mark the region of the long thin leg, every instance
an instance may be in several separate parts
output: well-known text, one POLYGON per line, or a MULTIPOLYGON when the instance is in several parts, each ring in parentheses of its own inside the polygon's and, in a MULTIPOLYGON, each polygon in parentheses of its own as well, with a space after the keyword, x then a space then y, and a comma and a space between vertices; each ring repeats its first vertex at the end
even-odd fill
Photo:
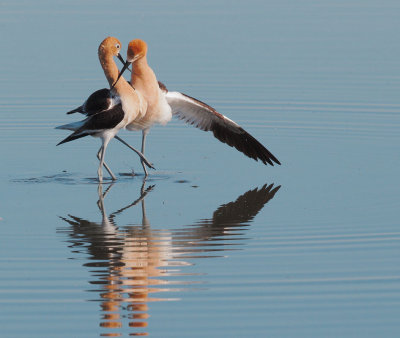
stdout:
POLYGON ((104 159, 107 146, 110 140, 109 138, 104 138, 106 139, 102 139, 103 144, 102 145, 101 149, 100 162, 98 170, 98 176, 99 182, 102 182, 103 180, 103 175, 102 168, 104 164, 104 159))
MULTIPOLYGON (((141 151, 143 155, 145 151, 145 143, 146 137, 149 131, 149 129, 143 129, 142 132, 142 144, 141 151)), ((146 167, 145 167, 143 159, 141 161, 142 166, 144 170, 145 176, 146 178, 148 175, 148 173, 146 167)))
POLYGON ((102 172, 102 168, 104 160, 104 155, 103 157, 104 151, 104 141, 103 144, 100 148, 99 150, 100 158, 100 163, 98 169, 98 178, 99 182, 102 182, 103 175, 102 172))
POLYGON ((137 150, 122 139, 118 136, 116 135, 114 138, 118 140, 125 145, 138 154, 141 159, 142 163, 144 162, 149 168, 155 169, 153 165, 149 162, 143 154, 143 153, 137 150))
MULTIPOLYGON (((112 172, 108 165, 107 165, 105 161, 104 163, 104 167, 110 175, 113 181, 117 180, 117 179, 113 173, 112 172)), ((97 154, 97 157, 100 162, 101 157, 100 156, 101 148, 100 148, 97 154)))

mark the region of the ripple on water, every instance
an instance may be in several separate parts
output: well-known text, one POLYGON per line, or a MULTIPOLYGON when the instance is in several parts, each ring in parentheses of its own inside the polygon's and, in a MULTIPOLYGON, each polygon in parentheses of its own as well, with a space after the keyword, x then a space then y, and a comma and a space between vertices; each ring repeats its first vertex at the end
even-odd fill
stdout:
MULTIPOLYGON (((36 177, 28 177, 12 179, 11 182, 18 183, 32 183, 36 184, 47 183, 56 183, 69 185, 92 184, 98 184, 98 177, 86 177, 81 174, 75 173, 71 173, 64 171, 61 173, 36 177)), ((113 181, 107 177, 104 178, 104 184, 112 183, 116 183, 129 182, 134 178, 144 178, 144 174, 140 173, 137 174, 132 172, 133 173, 120 173, 116 176, 119 178, 115 181, 113 181)), ((158 172, 157 174, 151 175, 145 180, 148 182, 166 180, 170 179, 175 173, 168 173, 158 172)))
POLYGON ((239 196, 236 200, 219 206, 214 212, 211 218, 206 218, 176 229, 153 229, 146 215, 145 196, 152 191, 154 186, 143 183, 140 197, 131 203, 111 213, 105 213, 105 198, 111 188, 110 185, 103 194, 102 185, 98 186, 99 199, 97 203, 102 216, 102 222, 93 222, 88 219, 71 215, 60 217, 66 224, 57 231, 64 235, 72 254, 71 258, 82 260, 82 265, 90 270, 89 284, 93 287, 87 290, 91 295, 88 300, 100 302, 101 311, 100 327, 108 330, 102 335, 120 335, 119 329, 127 325, 131 330, 130 335, 145 334, 149 333, 144 328, 148 326, 149 309, 152 302, 180 300, 182 292, 203 290, 206 286, 207 281, 204 273, 195 270, 196 260, 225 257, 224 252, 244 249, 240 247, 247 238, 246 233, 253 219, 268 201, 272 199, 281 187, 271 184, 250 190, 239 196), (142 206, 142 224, 138 225, 117 224, 116 217, 135 205, 142 206))

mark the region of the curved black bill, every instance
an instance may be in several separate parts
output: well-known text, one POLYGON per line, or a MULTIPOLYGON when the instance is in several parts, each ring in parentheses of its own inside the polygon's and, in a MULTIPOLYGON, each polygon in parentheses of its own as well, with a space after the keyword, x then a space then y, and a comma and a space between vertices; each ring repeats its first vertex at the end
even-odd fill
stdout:
POLYGON ((117 58, 120 60, 122 64, 125 64, 125 60, 123 58, 120 53, 118 53, 117 58))
POLYGON ((119 74, 117 79, 113 85, 112 85, 111 89, 113 89, 122 75, 129 66, 132 63, 130 62, 125 62, 120 54, 118 54, 118 57, 124 65, 119 74))
MULTIPOLYGON (((125 65, 125 61, 121 55, 122 54, 118 53, 117 57, 123 65, 125 65)), ((130 71, 131 73, 131 69, 130 68, 126 68, 130 71)))

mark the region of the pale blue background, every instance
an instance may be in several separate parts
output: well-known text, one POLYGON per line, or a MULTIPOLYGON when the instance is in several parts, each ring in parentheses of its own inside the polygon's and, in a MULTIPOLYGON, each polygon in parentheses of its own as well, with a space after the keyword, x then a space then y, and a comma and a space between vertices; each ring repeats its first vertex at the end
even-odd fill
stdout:
MULTIPOLYGON (((79 118, 63 114, 82 103, 92 91, 107 86, 97 58, 97 46, 107 35, 117 36, 125 47, 132 38, 142 38, 149 43, 149 60, 159 79, 171 88, 205 101, 240 124, 278 156, 283 166, 267 167, 249 159, 205 133, 174 120, 166 127, 153 127, 148 138, 147 155, 157 168, 147 185, 156 184, 146 198, 146 212, 153 231, 162 230, 179 237, 203 219, 209 219, 221 204, 231 202, 247 191, 268 183, 282 186, 273 199, 249 222, 216 242, 217 258, 194 257, 182 259, 193 265, 177 268, 183 275, 175 290, 152 296, 180 299, 176 301, 150 302, 148 326, 144 331, 155 337, 399 337, 400 279, 399 169, 400 93, 400 3, 396 1, 227 1, 194 2, 190 1, 3 1, 0 5, 0 159, 0 335, 6 337, 95 337, 107 331, 99 326, 102 314, 93 269, 84 265, 92 260, 87 251, 74 252, 69 246, 71 227, 59 217, 77 216, 101 224, 101 215, 97 207, 96 152, 101 142, 90 137, 58 147, 54 146, 67 134, 53 127, 79 118), (238 245, 237 251, 225 251, 233 237, 238 245)), ((140 195, 141 179, 121 176, 105 199, 106 211, 110 213, 133 202, 140 195)), ((114 141, 108 148, 107 161, 118 174, 142 169, 136 157, 114 141)), ((115 219, 121 229, 142 224, 141 206, 136 205, 115 219)), ((115 330, 124 336, 142 331, 128 326, 126 317, 122 328, 115 330)), ((138 147, 140 134, 121 132, 121 136, 138 147)), ((204 255, 214 255, 194 242, 191 250, 204 249, 204 255)))

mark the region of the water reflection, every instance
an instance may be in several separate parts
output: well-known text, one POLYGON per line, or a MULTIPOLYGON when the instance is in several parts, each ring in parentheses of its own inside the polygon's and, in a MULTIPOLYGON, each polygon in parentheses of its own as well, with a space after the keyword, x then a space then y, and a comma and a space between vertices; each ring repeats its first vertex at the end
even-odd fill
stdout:
POLYGON ((121 336, 121 328, 126 325, 133 329, 130 335, 147 335, 148 303, 154 301, 175 300, 179 298, 161 296, 161 292, 178 294, 196 282, 194 279, 196 274, 183 271, 184 267, 192 265, 195 258, 218 257, 218 252, 232 250, 245 239, 244 234, 251 221, 269 200, 271 200, 280 188, 272 184, 250 190, 240 196, 233 202, 221 205, 213 214, 211 218, 201 219, 194 224, 174 229, 152 229, 146 214, 145 197, 154 189, 154 185, 147 185, 145 180, 141 187, 139 197, 131 203, 110 214, 107 214, 104 201, 112 186, 111 184, 103 194, 102 185, 98 186, 98 199, 97 204, 102 215, 102 222, 98 223, 74 216, 60 217, 71 226, 59 229, 59 232, 66 233, 73 253, 83 256, 89 261, 83 265, 89 268, 92 276, 91 284, 97 286, 94 292, 98 293, 102 315, 100 326, 109 330, 101 336, 121 336), (130 208, 141 205, 142 219, 141 226, 122 226, 116 224, 115 217, 130 208))

